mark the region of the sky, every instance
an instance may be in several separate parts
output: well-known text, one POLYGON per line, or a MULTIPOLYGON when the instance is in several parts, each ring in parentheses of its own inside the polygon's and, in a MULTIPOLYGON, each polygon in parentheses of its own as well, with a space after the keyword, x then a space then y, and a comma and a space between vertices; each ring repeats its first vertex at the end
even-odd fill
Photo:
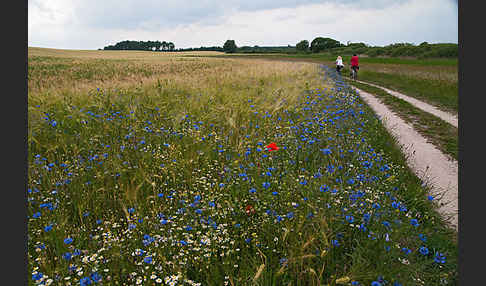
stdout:
POLYGON ((28 46, 48 48, 94 50, 126 40, 147 41, 164 41, 174 43, 176 49, 180 48, 222 46, 226 40, 235 40, 236 46, 293 46, 303 40, 311 41, 317 37, 328 37, 339 41, 344 44, 351 42, 362 42, 372 46, 383 46, 395 43, 458 43, 458 0, 256 0, 102 0, 28 0, 28 46))

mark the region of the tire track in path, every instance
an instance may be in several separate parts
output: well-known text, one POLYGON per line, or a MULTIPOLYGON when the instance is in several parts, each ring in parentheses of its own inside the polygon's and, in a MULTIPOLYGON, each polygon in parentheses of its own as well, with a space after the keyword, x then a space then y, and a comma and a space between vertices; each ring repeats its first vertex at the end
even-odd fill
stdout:
POLYGON ((447 122, 457 128, 458 126, 458 120, 457 116, 441 110, 434 106, 424 102, 417 99, 403 94, 393 90, 371 83, 357 80, 357 82, 370 85, 384 90, 390 94, 406 101, 418 108, 424 111, 434 115, 443 120, 447 122))
POLYGON ((426 183, 431 186, 431 195, 438 198, 440 206, 438 210, 445 219, 457 230, 458 220, 458 164, 456 160, 452 160, 430 143, 421 135, 396 114, 389 109, 373 95, 354 87, 358 91, 359 95, 374 111, 379 117, 388 131, 395 137, 401 146, 403 151, 406 155, 408 164, 415 174, 426 183))

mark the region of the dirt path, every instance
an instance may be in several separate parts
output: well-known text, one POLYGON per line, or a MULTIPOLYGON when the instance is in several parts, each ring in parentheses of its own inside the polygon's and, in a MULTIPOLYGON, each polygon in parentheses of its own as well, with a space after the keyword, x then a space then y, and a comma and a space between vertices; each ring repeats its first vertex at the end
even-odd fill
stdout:
POLYGON ((444 217, 450 221, 452 227, 457 230, 458 218, 458 166, 457 161, 453 160, 446 156, 433 145, 429 143, 415 130, 397 115, 389 109, 374 96, 366 92, 356 88, 359 94, 381 119, 384 125, 394 137, 396 137, 407 157, 407 163, 416 175, 431 186, 431 194, 438 199, 441 205, 439 211, 444 217))
POLYGON ((358 82, 376 87, 384 90, 390 94, 406 101, 418 108, 429 113, 434 115, 456 127, 458 127, 458 120, 457 116, 440 110, 436 107, 412 97, 403 94, 386 88, 372 83, 367 82, 363 82, 358 80, 358 82))

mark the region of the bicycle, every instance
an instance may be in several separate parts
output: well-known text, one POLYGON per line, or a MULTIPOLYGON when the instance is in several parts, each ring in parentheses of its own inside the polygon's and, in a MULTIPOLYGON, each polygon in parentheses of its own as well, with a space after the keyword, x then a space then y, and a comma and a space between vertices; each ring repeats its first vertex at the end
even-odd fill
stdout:
POLYGON ((358 70, 354 68, 351 68, 350 75, 351 79, 356 80, 357 80, 358 77, 357 73, 358 75, 358 70))

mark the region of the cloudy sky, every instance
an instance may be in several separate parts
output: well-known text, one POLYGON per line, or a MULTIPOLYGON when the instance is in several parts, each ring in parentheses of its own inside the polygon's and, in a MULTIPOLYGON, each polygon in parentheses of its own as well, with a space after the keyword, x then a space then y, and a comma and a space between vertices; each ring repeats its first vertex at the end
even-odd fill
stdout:
POLYGON ((125 40, 136 40, 141 41, 154 40, 174 42, 176 48, 182 48, 206 46, 222 46, 226 40, 233 39, 238 46, 279 46, 294 45, 302 40, 312 41, 316 37, 330 37, 343 43, 352 42, 363 42, 377 47, 399 42, 420 43, 426 41, 430 43, 458 43, 458 11, 457 0, 265 0, 76 0, 28 0, 28 46, 65 49, 97 49, 125 40))

